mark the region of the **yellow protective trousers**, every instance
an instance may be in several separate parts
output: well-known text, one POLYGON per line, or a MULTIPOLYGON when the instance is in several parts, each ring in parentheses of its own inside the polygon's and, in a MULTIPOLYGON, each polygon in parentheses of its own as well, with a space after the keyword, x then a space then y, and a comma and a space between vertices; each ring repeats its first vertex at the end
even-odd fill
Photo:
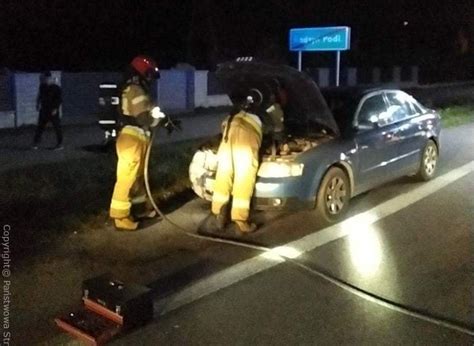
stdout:
POLYGON ((110 207, 110 217, 116 219, 126 218, 130 215, 132 207, 139 209, 145 209, 149 202, 146 193, 144 182, 144 167, 145 157, 147 149, 150 144, 150 138, 148 133, 139 128, 130 126, 126 126, 122 130, 119 135, 117 140, 116 147, 118 159, 117 170, 117 176, 110 207))
POLYGON ((236 115, 229 126, 227 140, 224 136, 218 151, 218 165, 212 202, 212 211, 215 215, 219 214, 223 206, 229 203, 232 195, 232 206, 231 217, 233 221, 247 221, 249 217, 250 204, 254 189, 259 164, 258 161, 258 156, 262 138, 262 134, 261 125, 257 123, 243 112, 236 115))

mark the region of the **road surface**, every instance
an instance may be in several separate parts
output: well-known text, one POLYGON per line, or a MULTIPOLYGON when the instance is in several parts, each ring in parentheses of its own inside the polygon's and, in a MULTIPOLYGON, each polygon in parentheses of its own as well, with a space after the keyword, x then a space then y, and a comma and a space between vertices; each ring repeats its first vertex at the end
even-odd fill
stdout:
MULTIPOLYGON (((324 280, 271 257, 263 258, 255 251, 197 242, 181 236, 171 243, 163 234, 169 231, 161 224, 142 234, 119 235, 112 233, 105 239, 93 233, 74 241, 82 246, 78 262, 68 262, 77 249, 72 248, 47 264, 52 273, 73 263, 83 263, 89 257, 95 259, 94 270, 83 271, 70 281, 88 277, 99 268, 109 267, 113 272, 124 256, 129 256, 121 273, 129 280, 133 278, 152 287, 156 293, 155 320, 148 325, 114 341, 116 345, 164 345, 333 344, 370 344, 469 345, 474 341, 471 337, 385 308, 349 293, 324 280), (170 255, 157 259, 161 251, 170 255)), ((257 216, 266 220, 265 227, 248 239, 271 247, 283 246, 286 253, 314 268, 320 268, 359 287, 390 300, 454 320, 474 328, 472 309, 473 296, 472 253, 474 174, 474 123, 442 132, 441 159, 437 178, 429 183, 419 183, 410 178, 404 178, 354 198, 345 222, 330 228, 320 229, 311 211, 288 214, 266 214, 257 216)), ((206 214, 208 204, 194 199, 169 216, 177 221, 194 227, 206 214)), ((76 344, 66 336, 56 333, 41 342, 52 345, 76 344)), ((61 279, 45 280, 44 285, 59 285, 61 279)), ((35 291, 37 304, 43 288, 35 291)), ((58 296, 67 307, 72 302, 58 296)))
MULTIPOLYGON (((404 200, 418 197, 420 185, 405 179, 388 185, 356 199, 349 218, 368 210, 373 213, 382 212, 381 202, 393 200, 396 196, 403 196, 391 208, 399 210, 372 223, 358 219, 354 225, 348 224, 350 234, 315 248, 299 258, 311 266, 322 268, 334 275, 373 293, 394 301, 469 324, 474 329, 472 310, 473 290, 471 236, 474 222, 474 154, 473 125, 443 133, 439 176, 450 181, 445 185, 435 185, 440 180, 431 182, 426 197, 412 203, 404 200), (450 175, 453 169, 464 166, 463 177, 450 175)), ((286 345, 291 344, 472 344, 471 337, 390 310, 359 298, 321 279, 297 269, 289 264, 279 264, 252 276, 250 272, 235 284, 228 286, 161 316, 158 321, 118 341, 117 344, 173 344, 177 345, 270 344, 286 345)), ((273 237, 277 234, 284 233, 281 238, 300 238, 303 228, 311 233, 311 214, 306 212, 292 215, 274 223, 264 236, 273 237)), ((322 231, 314 230, 317 237, 322 231)))

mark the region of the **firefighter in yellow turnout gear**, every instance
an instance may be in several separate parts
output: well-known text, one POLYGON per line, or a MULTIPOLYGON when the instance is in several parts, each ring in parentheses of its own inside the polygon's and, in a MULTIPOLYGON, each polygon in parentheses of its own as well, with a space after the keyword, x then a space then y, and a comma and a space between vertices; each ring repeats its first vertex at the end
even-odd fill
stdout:
POLYGON ((262 101, 262 94, 257 90, 252 88, 240 112, 228 118, 225 122, 223 138, 218 151, 218 165, 212 202, 212 212, 215 216, 218 230, 223 230, 227 223, 229 205, 232 201, 231 212, 231 219, 237 226, 239 232, 248 233, 256 230, 256 225, 249 223, 250 204, 254 189, 259 165, 259 151, 262 140, 262 122, 255 113, 262 101))
POLYGON ((157 65, 151 58, 139 56, 132 61, 130 77, 127 81, 121 95, 121 110, 123 127, 117 139, 116 147, 118 159, 117 170, 117 178, 110 207, 110 217, 114 219, 116 230, 137 230, 139 224, 137 220, 143 218, 152 218, 157 216, 147 198, 144 183, 144 165, 146 152, 150 142, 150 128, 158 125, 165 116, 158 107, 154 107, 149 90, 150 82, 159 77, 157 65))

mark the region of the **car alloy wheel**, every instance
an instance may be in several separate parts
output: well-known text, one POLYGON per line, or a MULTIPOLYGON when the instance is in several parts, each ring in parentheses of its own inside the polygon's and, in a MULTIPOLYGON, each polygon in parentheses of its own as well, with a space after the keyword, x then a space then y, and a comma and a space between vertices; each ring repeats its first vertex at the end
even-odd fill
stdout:
POLYGON ((336 176, 330 182, 327 187, 325 195, 326 205, 328 212, 332 215, 336 215, 341 212, 344 207, 345 202, 345 198, 347 194, 346 186, 344 180, 336 176))
POLYGON ((321 226, 324 226, 332 224, 340 220, 344 215, 348 208, 350 200, 350 182, 348 176, 344 170, 339 167, 334 166, 329 168, 322 180, 319 187, 316 198, 316 216, 321 226))
POLYGON ((439 158, 439 154, 437 146, 433 140, 428 140, 428 141, 423 151, 421 159, 419 171, 416 177, 420 180, 425 181, 431 180, 434 176, 436 172, 437 167, 439 158))

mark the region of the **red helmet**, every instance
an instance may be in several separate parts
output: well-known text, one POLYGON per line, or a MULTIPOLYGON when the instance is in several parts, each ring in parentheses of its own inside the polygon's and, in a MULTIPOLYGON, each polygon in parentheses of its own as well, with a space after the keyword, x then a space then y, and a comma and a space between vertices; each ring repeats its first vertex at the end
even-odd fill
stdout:
POLYGON ((131 65, 135 71, 139 73, 143 77, 146 79, 159 79, 160 75, 158 67, 154 60, 146 56, 137 56, 132 60, 131 65))

